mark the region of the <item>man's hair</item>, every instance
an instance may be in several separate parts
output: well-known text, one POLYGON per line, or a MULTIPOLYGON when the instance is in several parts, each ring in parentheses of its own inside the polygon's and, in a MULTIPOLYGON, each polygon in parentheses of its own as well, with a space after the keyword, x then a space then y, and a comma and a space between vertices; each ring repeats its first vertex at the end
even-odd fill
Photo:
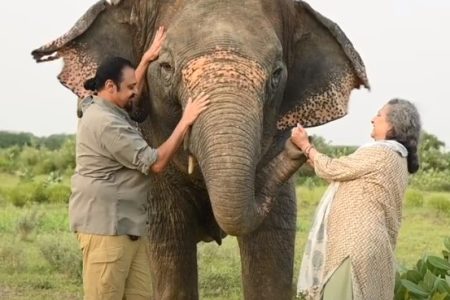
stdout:
POLYGON ((407 163, 408 161, 408 169, 409 173, 414 173, 418 171, 419 167, 418 149, 421 130, 421 121, 419 113, 414 104, 406 100, 400 99, 393 99, 388 102, 389 108, 387 115, 388 122, 392 125, 392 129, 388 134, 387 139, 395 140, 404 145, 408 152, 407 163))
POLYGON ((84 86, 85 90, 97 91, 101 91, 105 86, 106 80, 112 80, 119 89, 119 85, 123 79, 122 76, 122 72, 124 68, 129 67, 134 69, 135 68, 132 63, 128 60, 124 58, 120 57, 109 57, 103 61, 97 69, 95 77, 89 79, 85 81, 84 86))

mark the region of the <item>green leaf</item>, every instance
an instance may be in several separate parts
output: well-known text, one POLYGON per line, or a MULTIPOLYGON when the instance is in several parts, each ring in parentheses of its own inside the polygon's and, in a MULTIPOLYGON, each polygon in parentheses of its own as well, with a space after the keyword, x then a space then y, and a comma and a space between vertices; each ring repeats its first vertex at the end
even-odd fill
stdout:
POLYGON ((450 276, 446 275, 445 278, 446 282, 450 285, 450 276))
POLYGON ((425 261, 424 263, 424 259, 420 259, 420 261, 419 259, 416 265, 418 272, 420 272, 422 276, 424 276, 427 270, 427 267, 425 261))
POLYGON ((450 238, 448 237, 444 240, 444 244, 448 251, 449 250, 450 252, 450 238))
POLYGON ((423 286, 426 291, 431 292, 432 292, 435 285, 435 280, 436 282, 437 277, 428 270, 424 277, 423 282, 423 286))
POLYGON ((435 256, 429 256, 428 258, 428 262, 433 266, 441 270, 449 271, 450 269, 450 263, 447 261, 439 257, 435 256))
POLYGON ((420 287, 416 284, 406 279, 402 279, 401 281, 403 286, 411 293, 412 293, 419 296, 429 296, 429 294, 427 291, 420 287))
POLYGON ((449 261, 449 255, 450 253, 446 250, 442 250, 442 252, 444 259, 447 259, 445 260, 449 261))
POLYGON ((423 275, 417 271, 415 270, 410 270, 406 272, 406 279, 410 280, 411 282, 418 283, 423 279, 423 275))
POLYGON ((445 300, 448 295, 448 293, 436 293, 432 296, 431 300, 445 300))
POLYGON ((445 279, 438 278, 435 282, 435 286, 434 290, 441 293, 450 293, 450 288, 448 284, 445 279))

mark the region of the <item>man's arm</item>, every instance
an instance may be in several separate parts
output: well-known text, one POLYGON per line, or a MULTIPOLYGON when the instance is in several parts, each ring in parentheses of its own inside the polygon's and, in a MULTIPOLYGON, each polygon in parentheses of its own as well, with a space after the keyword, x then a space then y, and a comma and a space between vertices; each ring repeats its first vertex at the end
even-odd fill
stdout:
POLYGON ((158 157, 156 161, 150 166, 150 170, 155 173, 159 173, 165 170, 169 162, 173 157, 176 152, 179 148, 189 128, 194 122, 197 118, 207 107, 209 103, 208 96, 201 93, 194 101, 190 98, 189 98, 182 117, 175 129, 169 138, 157 149, 158 157))
POLYGON ((164 27, 160 26, 155 35, 154 39, 150 47, 144 54, 138 66, 135 71, 135 76, 136 76, 138 96, 141 95, 145 80, 147 70, 149 65, 152 61, 156 60, 159 55, 163 42, 165 41, 166 35, 164 27))

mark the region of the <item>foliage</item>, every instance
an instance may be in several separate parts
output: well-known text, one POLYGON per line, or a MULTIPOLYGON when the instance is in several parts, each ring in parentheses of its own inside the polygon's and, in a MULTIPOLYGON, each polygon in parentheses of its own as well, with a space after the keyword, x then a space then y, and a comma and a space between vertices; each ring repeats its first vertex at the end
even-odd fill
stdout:
POLYGON ((18 207, 23 207, 26 205, 34 203, 67 203, 71 193, 70 187, 62 183, 60 178, 54 178, 50 176, 46 180, 33 178, 30 180, 21 180, 17 185, 12 188, 7 189, 7 191, 3 193, 12 204, 18 207), (57 180, 55 182, 51 180, 57 180))
POLYGON ((36 231, 40 223, 42 218, 42 214, 38 213, 37 209, 33 209, 32 211, 28 212, 21 216, 17 223, 17 232, 20 239, 24 241, 31 241, 31 234, 36 231))
POLYGON ((71 189, 67 186, 61 183, 56 183, 48 186, 47 191, 47 201, 50 203, 67 203, 69 198, 71 194, 71 189))
POLYGON ((0 245, 0 263, 1 269, 11 273, 23 271, 26 267, 27 262, 23 255, 24 249, 16 247, 14 243, 10 240, 2 239, 2 243, 0 245))
POLYGON ((411 177, 410 184, 414 187, 418 189, 429 191, 450 191, 450 169, 446 171, 437 171, 433 170, 425 171, 420 171, 416 174, 411 177))
POLYGON ((55 140, 51 139, 54 136, 48 137, 48 141, 43 139, 39 144, 32 143, 31 145, 27 144, 23 145, 16 145, 3 149, 0 148, 0 171, 33 177, 34 175, 47 174, 51 172, 57 172, 64 174, 68 172, 72 172, 75 167, 75 138, 72 136, 61 135, 55 140))
POLYGON ((22 147, 23 146, 27 145, 31 145, 34 138, 33 134, 29 133, 19 133, 4 131, 0 131, 0 148, 8 148, 14 146, 22 147))
POLYGON ((421 170, 425 172, 431 172, 429 171, 440 172, 444 172, 450 170, 450 152, 445 150, 445 143, 441 141, 435 136, 423 131, 419 148, 419 157, 421 164, 421 170))
POLYGON ((62 239, 57 236, 48 236, 39 240, 39 247, 42 254, 52 267, 56 271, 64 274, 71 278, 81 282, 82 276, 82 262, 81 253, 77 243, 76 243, 75 239, 62 239))
POLYGON ((450 200, 445 197, 446 196, 440 195, 435 195, 437 196, 432 196, 428 201, 429 206, 435 209, 438 213, 439 216, 441 214, 445 216, 450 216, 450 200))
POLYGON ((405 202, 406 206, 411 207, 423 207, 424 201, 424 197, 423 193, 417 190, 408 190, 406 193, 405 198, 405 202))
POLYGON ((394 300, 423 299, 438 300, 436 299, 449 300, 450 298, 450 262, 449 258, 450 244, 450 240, 448 237, 444 243, 446 248, 443 252, 443 257, 428 255, 418 260, 414 268, 396 273, 395 295, 394 300))

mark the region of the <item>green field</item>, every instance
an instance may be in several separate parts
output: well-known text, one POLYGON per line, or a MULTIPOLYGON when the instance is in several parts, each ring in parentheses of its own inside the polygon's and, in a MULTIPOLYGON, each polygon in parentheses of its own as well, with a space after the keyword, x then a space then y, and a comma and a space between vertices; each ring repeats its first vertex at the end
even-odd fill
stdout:
MULTIPOLYGON (((82 295, 80 278, 81 264, 80 252, 74 236, 68 231, 67 212, 67 205, 63 203, 49 204, 49 203, 26 205, 21 208, 12 205, 5 198, 0 196, 0 299, 81 299, 82 295)), ((398 242, 397 253, 399 267, 411 267, 422 255, 432 253, 440 255, 444 238, 449 236, 450 220, 450 193, 437 193, 409 191, 405 200, 402 226, 398 242)), ((239 250, 235 238, 228 237, 220 247, 213 243, 199 245, 199 271, 201 299, 241 299, 239 250)), ((295 264, 295 276, 297 276, 304 244, 313 215, 315 207, 323 192, 325 187, 311 188, 298 188, 298 217, 295 264)), ((16 185, 19 180, 11 175, 0 174, 0 189, 16 185)))

